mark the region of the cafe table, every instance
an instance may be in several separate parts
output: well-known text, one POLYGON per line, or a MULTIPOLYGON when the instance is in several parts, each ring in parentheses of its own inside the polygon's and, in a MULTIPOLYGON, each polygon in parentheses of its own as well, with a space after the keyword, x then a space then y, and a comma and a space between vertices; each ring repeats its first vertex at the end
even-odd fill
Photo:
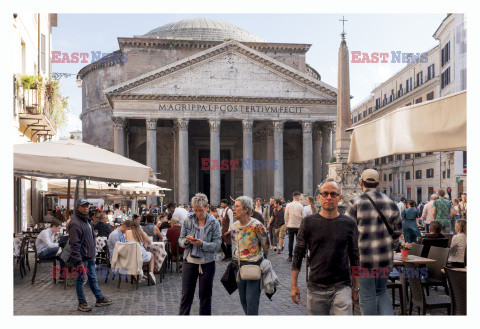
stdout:
MULTIPOLYGON (((405 258, 401 258, 401 253, 394 253, 393 265, 403 267, 405 261, 419 265, 425 265, 432 264, 437 262, 436 260, 422 257, 413 255, 409 255, 405 258)), ((403 301, 401 304, 401 315, 406 315, 405 306, 407 302, 407 278, 400 273, 400 282, 402 286, 403 296, 403 301)))

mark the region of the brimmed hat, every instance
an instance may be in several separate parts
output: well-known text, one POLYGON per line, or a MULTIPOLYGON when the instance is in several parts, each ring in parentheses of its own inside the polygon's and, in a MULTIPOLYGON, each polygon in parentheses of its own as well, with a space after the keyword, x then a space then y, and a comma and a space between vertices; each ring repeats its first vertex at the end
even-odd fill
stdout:
POLYGON ((366 169, 362 172, 361 179, 361 180, 367 183, 375 183, 379 182, 379 172, 373 169, 366 169))

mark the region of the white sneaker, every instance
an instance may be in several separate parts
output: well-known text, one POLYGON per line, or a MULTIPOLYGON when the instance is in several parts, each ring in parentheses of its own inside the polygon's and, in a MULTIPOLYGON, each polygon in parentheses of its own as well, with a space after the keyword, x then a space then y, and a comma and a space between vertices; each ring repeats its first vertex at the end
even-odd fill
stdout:
POLYGON ((151 283, 152 281, 154 285, 156 284, 156 280, 153 272, 149 272, 149 277, 151 281, 151 283))

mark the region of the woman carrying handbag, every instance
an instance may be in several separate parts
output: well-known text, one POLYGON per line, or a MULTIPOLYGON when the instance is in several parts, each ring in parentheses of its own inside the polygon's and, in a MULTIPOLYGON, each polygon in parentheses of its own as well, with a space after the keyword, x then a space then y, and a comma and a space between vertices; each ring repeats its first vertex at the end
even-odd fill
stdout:
POLYGON ((263 259, 267 254, 270 246, 267 232, 263 224, 250 216, 253 212, 253 201, 250 197, 242 196, 235 200, 235 204, 233 208, 235 221, 232 225, 232 246, 234 247, 233 260, 239 266, 235 271, 241 304, 246 315, 258 315, 259 302, 261 290, 261 276, 260 265, 263 259))

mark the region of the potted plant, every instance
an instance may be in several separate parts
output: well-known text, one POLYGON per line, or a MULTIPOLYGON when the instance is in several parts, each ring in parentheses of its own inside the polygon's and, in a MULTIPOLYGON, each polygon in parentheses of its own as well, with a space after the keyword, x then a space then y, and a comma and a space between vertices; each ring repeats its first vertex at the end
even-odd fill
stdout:
POLYGON ((410 243, 404 242, 406 243, 402 243, 400 247, 401 255, 402 258, 405 259, 407 258, 412 247, 411 243, 410 243))

